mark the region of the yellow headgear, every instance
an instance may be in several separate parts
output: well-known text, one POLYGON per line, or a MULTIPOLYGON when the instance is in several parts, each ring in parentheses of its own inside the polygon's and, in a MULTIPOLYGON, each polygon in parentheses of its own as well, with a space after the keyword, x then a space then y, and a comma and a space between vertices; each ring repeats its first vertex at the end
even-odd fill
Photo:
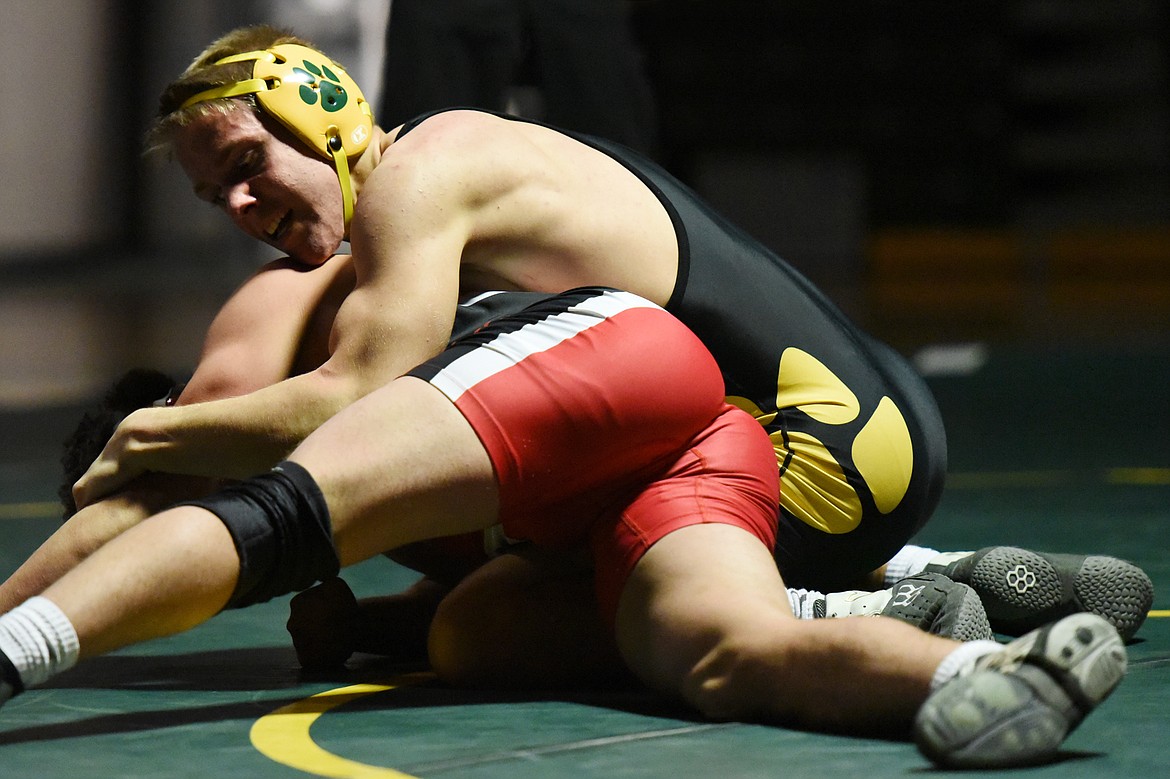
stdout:
POLYGON ((210 100, 254 94, 260 107, 324 157, 333 159, 343 194, 345 222, 347 229, 353 214, 353 196, 349 173, 348 157, 356 156, 365 150, 370 140, 373 123, 372 111, 357 85, 342 68, 319 51, 297 44, 278 44, 267 49, 240 53, 216 61, 216 65, 254 60, 252 78, 203 91, 186 100, 179 109, 210 100))

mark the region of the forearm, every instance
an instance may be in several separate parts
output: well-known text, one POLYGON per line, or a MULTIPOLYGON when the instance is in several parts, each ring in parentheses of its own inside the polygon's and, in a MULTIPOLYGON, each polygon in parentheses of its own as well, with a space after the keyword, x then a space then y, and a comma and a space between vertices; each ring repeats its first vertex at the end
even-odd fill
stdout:
POLYGON ((379 287, 363 292, 356 290, 348 297, 333 322, 337 340, 331 358, 319 368, 241 396, 167 408, 140 409, 123 420, 101 455, 73 489, 79 506, 87 504, 121 487, 140 474, 148 471, 237 479, 259 474, 286 457, 307 436, 347 406, 395 378, 414 365, 441 350, 449 336, 456 295, 450 295, 451 316, 433 306, 407 305, 403 296, 379 287))
POLYGON ((426 662, 429 631, 435 611, 449 589, 425 578, 401 593, 358 601, 346 583, 334 577, 294 596, 290 603, 290 615, 287 625, 299 662, 308 671, 321 671, 340 667, 356 652, 379 655, 400 663, 426 662))
POLYGON ((307 377, 297 377, 243 396, 168 409, 148 410, 146 418, 136 421, 132 415, 127 421, 134 461, 142 470, 223 478, 242 479, 265 470, 288 455, 306 436, 355 399, 348 393, 322 389, 323 383, 307 377))
POLYGON ((260 473, 288 455, 304 437, 359 395, 353 381, 331 380, 317 372, 290 379, 247 395, 185 406, 139 409, 124 420, 98 458, 73 488, 77 506, 85 506, 118 490, 143 473, 156 472, 215 478, 240 479, 260 473))
POLYGON ((431 580, 424 578, 402 593, 386 596, 362 599, 358 603, 358 618, 355 625, 353 651, 384 656, 400 662, 425 661, 427 656, 427 642, 430 626, 439 603, 449 590, 431 580))

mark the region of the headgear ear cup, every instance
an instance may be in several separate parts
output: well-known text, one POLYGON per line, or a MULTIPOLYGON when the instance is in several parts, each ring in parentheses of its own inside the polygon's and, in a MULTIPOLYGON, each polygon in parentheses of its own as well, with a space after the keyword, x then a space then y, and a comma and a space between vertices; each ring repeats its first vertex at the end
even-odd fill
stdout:
POLYGON ((260 107, 318 153, 333 160, 342 189, 347 229, 352 216, 353 200, 349 177, 348 158, 362 153, 368 145, 373 124, 372 110, 356 83, 343 69, 319 51, 297 44, 278 44, 268 49, 237 54, 218 60, 216 64, 254 60, 253 78, 198 93, 183 103, 180 109, 208 100, 254 94, 260 107))

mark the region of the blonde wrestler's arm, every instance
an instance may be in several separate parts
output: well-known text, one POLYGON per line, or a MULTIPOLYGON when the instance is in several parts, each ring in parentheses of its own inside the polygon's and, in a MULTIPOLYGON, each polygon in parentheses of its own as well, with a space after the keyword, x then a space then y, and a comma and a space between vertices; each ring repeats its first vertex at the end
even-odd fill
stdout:
POLYGON ((97 461, 74 487, 78 505, 86 505, 147 471, 242 478, 264 471, 287 455, 303 438, 343 408, 443 349, 449 337, 459 293, 460 260, 471 236, 467 190, 444 184, 454 177, 408 161, 398 164, 386 158, 364 183, 350 234, 356 286, 339 308, 331 337, 331 356, 321 367, 242 396, 168 409, 143 409, 126 417, 97 461))

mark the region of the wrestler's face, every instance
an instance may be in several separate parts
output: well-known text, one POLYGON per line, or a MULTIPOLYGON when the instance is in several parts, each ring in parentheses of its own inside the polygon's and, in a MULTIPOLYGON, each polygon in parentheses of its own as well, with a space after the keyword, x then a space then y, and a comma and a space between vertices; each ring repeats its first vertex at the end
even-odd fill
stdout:
POLYGON ((341 189, 333 166, 297 140, 274 120, 262 119, 243 103, 239 108, 226 113, 214 112, 198 117, 175 133, 173 146, 176 158, 191 181, 197 197, 222 209, 243 232, 276 248, 303 263, 318 265, 334 254, 344 237, 344 216, 341 189))

